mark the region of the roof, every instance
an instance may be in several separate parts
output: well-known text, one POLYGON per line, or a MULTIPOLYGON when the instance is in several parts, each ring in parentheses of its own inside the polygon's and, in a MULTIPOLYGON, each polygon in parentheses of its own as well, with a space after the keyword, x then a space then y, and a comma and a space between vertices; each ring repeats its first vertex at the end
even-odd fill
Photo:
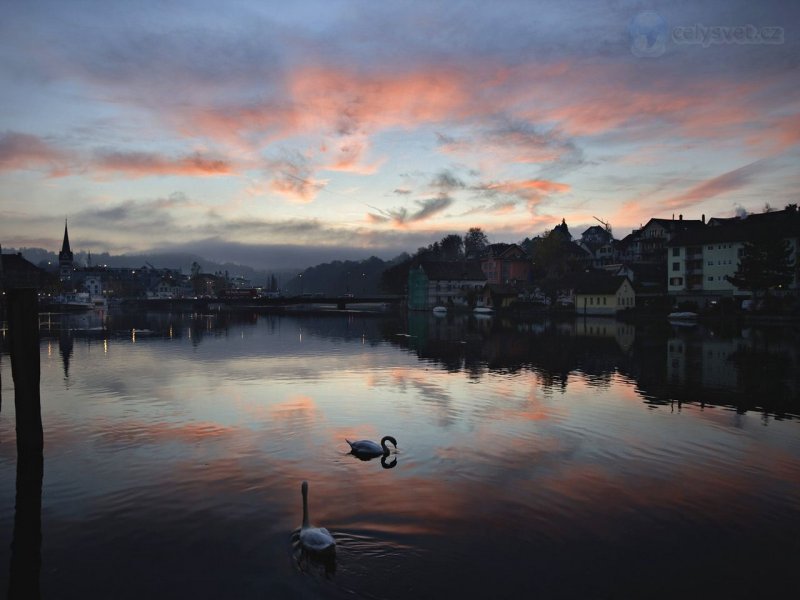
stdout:
POLYGON ((567 225, 564 219, 562 217, 562 224, 558 225, 553 228, 552 233, 556 233, 564 237, 568 241, 572 240, 572 236, 570 233, 567 225))
POLYGON ((588 271, 590 272, 580 273, 576 278, 574 288, 576 294, 613 294, 617 292, 624 282, 630 280, 625 276, 619 276, 613 275, 605 271, 588 271))
POLYGON ((702 220, 676 219, 651 218, 642 229, 646 229, 651 224, 657 224, 666 229, 674 233, 680 231, 699 228, 704 228, 705 224, 702 220))
POLYGON ((470 280, 485 281, 486 277, 481 268, 479 263, 475 261, 423 261, 420 265, 429 280, 470 280))
POLYGON ((2 286, 6 288, 23 287, 37 287, 40 283, 44 273, 41 269, 22 257, 21 253, 14 254, 0 254, 0 274, 2 286))
POLYGON ((481 255, 481 259, 492 258, 499 258, 525 260, 527 259, 527 254, 523 248, 517 244, 513 243, 496 243, 488 245, 481 255))
POLYGON ((609 241, 613 239, 612 234, 605 228, 598 225, 594 225, 587 228, 581 235, 582 238, 591 237, 599 237, 609 241))
POLYGON ((697 246, 710 243, 751 241, 763 236, 800 237, 800 214, 795 210, 787 210, 749 215, 747 218, 728 221, 699 230, 683 232, 671 240, 668 246, 697 246))

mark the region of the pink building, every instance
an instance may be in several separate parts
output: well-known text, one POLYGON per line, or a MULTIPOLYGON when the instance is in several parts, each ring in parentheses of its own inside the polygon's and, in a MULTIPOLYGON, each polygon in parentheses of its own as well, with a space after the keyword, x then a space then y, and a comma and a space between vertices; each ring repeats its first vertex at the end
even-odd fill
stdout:
POLYGON ((529 280, 531 269, 531 261, 522 248, 516 244, 491 244, 486 249, 480 260, 481 268, 490 284, 504 284, 525 283, 529 280))

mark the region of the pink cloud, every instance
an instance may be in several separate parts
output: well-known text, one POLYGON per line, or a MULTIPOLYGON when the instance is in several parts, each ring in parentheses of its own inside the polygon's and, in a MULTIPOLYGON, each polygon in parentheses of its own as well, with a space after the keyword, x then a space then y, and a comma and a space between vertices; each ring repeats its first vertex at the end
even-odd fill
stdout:
POLYGON ((493 196, 498 194, 514 196, 527 202, 528 208, 532 210, 547 197, 553 194, 569 192, 572 187, 568 184, 540 179, 530 179, 528 180, 514 180, 498 182, 491 182, 474 188, 488 195, 493 196))
POLYGON ((139 177, 157 175, 210 176, 231 174, 233 170, 231 164, 223 160, 205 157, 199 154, 195 154, 177 158, 170 158, 153 153, 137 152, 108 152, 98 154, 94 161, 94 167, 101 172, 108 172, 121 173, 131 177, 139 177))
POLYGON ((683 208, 727 192, 739 189, 749 184, 751 180, 765 170, 764 160, 754 162, 712 178, 694 186, 682 193, 662 201, 661 205, 668 209, 676 209, 683 208))
POLYGON ((10 131, 0 134, 0 171, 6 171, 30 169, 47 171, 50 177, 66 176, 69 172, 69 158, 67 153, 51 145, 37 136, 10 131))

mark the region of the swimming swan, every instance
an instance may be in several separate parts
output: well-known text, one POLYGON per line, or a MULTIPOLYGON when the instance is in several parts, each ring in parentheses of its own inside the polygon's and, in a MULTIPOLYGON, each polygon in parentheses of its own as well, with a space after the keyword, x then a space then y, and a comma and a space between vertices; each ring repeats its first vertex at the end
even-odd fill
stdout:
POLYGON ((328 553, 335 552, 336 542, 332 536, 326 528, 322 528, 312 527, 309 525, 307 496, 308 492, 308 483, 304 480, 301 487, 303 503, 303 520, 299 535, 300 542, 304 549, 316 553, 328 553))
POLYGON ((346 440, 351 449, 351 453, 358 457, 367 457, 388 456, 390 452, 386 444, 387 441, 392 443, 396 450, 397 446, 396 438, 389 436, 384 436, 381 440, 380 445, 370 440, 361 440, 353 442, 346 440))

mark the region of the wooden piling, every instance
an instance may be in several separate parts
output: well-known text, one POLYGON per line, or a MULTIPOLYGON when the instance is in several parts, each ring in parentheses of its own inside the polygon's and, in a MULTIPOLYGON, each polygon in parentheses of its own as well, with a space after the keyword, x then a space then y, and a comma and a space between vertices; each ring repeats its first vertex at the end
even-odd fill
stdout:
POLYGON ((40 401, 40 370, 39 347, 38 301, 36 289, 11 289, 6 292, 7 300, 10 355, 15 392, 16 427, 18 451, 23 449, 38 450, 41 454, 43 447, 43 437, 40 401))
POLYGON ((40 374, 38 300, 35 289, 6 289, 10 352, 15 394, 17 449, 16 496, 14 528, 11 546, 8 599, 36 599, 40 597, 39 576, 41 565, 41 506, 43 467, 43 435, 40 400, 40 374))

